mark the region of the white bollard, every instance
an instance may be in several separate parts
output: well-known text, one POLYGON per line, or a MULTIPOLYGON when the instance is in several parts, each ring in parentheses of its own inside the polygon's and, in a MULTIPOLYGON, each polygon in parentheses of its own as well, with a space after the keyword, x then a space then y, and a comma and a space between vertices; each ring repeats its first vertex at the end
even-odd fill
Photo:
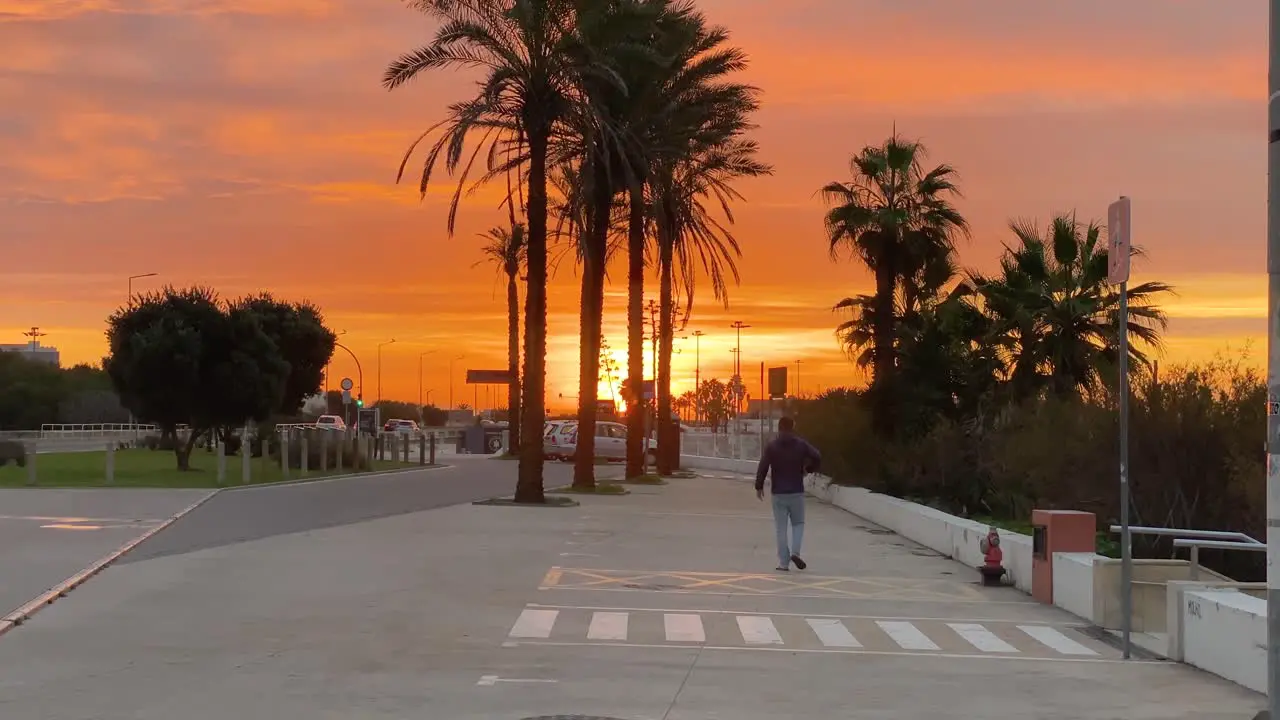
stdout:
POLYGON ((241 448, 240 448, 242 467, 242 484, 248 484, 251 480, 251 450, 249 434, 246 427, 241 434, 241 448))
POLYGON ((113 485, 115 478, 115 468, 116 446, 114 441, 108 441, 106 449, 106 456, 105 479, 107 485, 113 485))

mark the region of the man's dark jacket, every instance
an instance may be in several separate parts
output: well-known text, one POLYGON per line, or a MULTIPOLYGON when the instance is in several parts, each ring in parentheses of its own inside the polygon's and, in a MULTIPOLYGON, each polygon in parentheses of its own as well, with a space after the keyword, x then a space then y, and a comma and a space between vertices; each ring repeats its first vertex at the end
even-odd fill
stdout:
POLYGON ((795 494, 804 492, 804 478, 807 473, 817 472, 820 467, 821 456, 818 450, 806 441, 793 433, 783 432, 766 446, 758 467, 755 486, 758 491, 763 490, 766 478, 772 469, 771 494, 795 494))

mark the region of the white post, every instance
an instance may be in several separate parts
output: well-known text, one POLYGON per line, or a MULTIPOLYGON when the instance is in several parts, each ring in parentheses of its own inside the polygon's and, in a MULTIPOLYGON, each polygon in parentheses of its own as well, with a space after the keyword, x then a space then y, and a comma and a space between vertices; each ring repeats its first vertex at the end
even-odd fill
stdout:
POLYGON ((224 486, 226 478, 226 446, 220 442, 215 443, 216 465, 216 485, 220 487, 224 486))
POLYGON ((115 441, 108 441, 106 448, 105 481, 107 485, 113 485, 115 478, 115 458, 116 450, 115 441))
POLYGON ((300 476, 305 478, 308 474, 308 447, 309 443, 307 434, 304 432, 300 434, 300 441, 299 445, 300 453, 300 476))
POLYGON ((241 431, 241 449, 240 447, 242 470, 242 484, 249 484, 251 480, 251 450, 249 433, 247 426, 241 431))
POLYGON ((1268 129, 1268 192, 1267 259, 1269 283, 1267 465, 1267 587, 1268 629, 1267 650, 1268 706, 1267 717, 1280 719, 1280 324, 1280 259, 1280 179, 1280 110, 1276 103, 1280 96, 1280 0, 1269 0, 1268 129))
POLYGON ((289 433, 287 431, 279 433, 280 440, 281 456, 280 460, 282 476, 285 480, 289 478, 289 433))
POLYGON ((27 468, 27 485, 32 486, 36 486, 38 481, 37 464, 38 450, 39 440, 33 439, 29 445, 27 454, 25 459, 27 468))
POLYGON ((319 434, 320 442, 320 470, 322 474, 326 474, 329 468, 328 457, 329 439, 329 431, 323 430, 319 434))

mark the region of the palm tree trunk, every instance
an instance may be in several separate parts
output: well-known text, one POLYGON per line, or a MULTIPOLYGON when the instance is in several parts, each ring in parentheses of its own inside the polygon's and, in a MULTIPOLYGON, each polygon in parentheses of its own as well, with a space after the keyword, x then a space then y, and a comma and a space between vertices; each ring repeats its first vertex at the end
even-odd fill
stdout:
POLYGON ((520 401, 519 354, 519 296, 516 274, 509 274, 507 292, 508 318, 508 371, 509 375, 508 404, 509 452, 520 453, 521 425, 520 401))
POLYGON ((643 185, 635 182, 630 189, 630 207, 628 241, 628 273, 629 287, 627 316, 628 322, 627 363, 629 395, 625 399, 628 410, 627 419, 626 478, 638 477, 642 473, 644 462, 644 414, 641 408, 644 367, 643 332, 644 317, 643 306, 645 257, 645 228, 646 210, 643 185))
POLYGON ((593 184, 595 194, 589 213, 585 244, 581 302, 579 402, 573 488, 586 490, 594 488, 595 438, 603 313, 605 262, 609 216, 612 200, 606 183, 597 179, 593 184))
POLYGON ((660 239, 660 295, 659 354, 656 383, 657 409, 655 425, 658 448, 658 464, 657 471, 659 475, 672 475, 678 467, 679 452, 673 437, 671 418, 672 413, 671 370, 674 338, 673 239, 668 232, 663 234, 667 236, 660 239))
POLYGON ((896 272, 888 257, 880 259, 875 273, 876 291, 875 297, 876 313, 873 324, 874 359, 873 363, 874 423, 877 434, 882 438, 891 438, 894 432, 893 408, 894 374, 894 332, 895 328, 894 299, 896 287, 896 272))
MULTIPOLYGON (((546 163, 548 147, 548 131, 537 132, 529 128, 529 169, 527 259, 529 282, 526 302, 525 345, 523 383, 523 438, 540 438, 545 416, 545 380, 547 333, 547 186, 546 163)), ((540 443, 524 442, 521 448, 517 486, 514 498, 516 503, 545 503, 543 480, 543 455, 540 443)))

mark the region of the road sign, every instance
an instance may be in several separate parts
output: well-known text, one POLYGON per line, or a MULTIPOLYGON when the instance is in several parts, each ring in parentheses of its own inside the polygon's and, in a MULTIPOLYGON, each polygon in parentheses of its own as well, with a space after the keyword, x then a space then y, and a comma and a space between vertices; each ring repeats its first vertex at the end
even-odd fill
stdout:
POLYGON ((644 380, 642 383, 642 399, 649 400, 656 398, 656 388, 654 380, 644 380))
POLYGON ((344 377, 341 381, 340 386, 342 390, 348 393, 353 387, 353 381, 349 378, 344 377))
POLYGON ((1115 284, 1127 282, 1130 274, 1131 230, 1131 203, 1128 197, 1123 196, 1108 207, 1108 279, 1115 284))
POLYGON ((351 393, 349 389, 343 389, 342 392, 342 401, 344 405, 349 405, 352 399, 351 397, 351 393))
POLYGON ((509 370, 505 369, 499 370, 468 370, 466 376, 466 384, 509 384, 511 381, 511 376, 509 370))
POLYGON ((787 393, 787 381, 788 367, 782 366, 768 369, 768 394, 770 398, 785 398, 787 393))

